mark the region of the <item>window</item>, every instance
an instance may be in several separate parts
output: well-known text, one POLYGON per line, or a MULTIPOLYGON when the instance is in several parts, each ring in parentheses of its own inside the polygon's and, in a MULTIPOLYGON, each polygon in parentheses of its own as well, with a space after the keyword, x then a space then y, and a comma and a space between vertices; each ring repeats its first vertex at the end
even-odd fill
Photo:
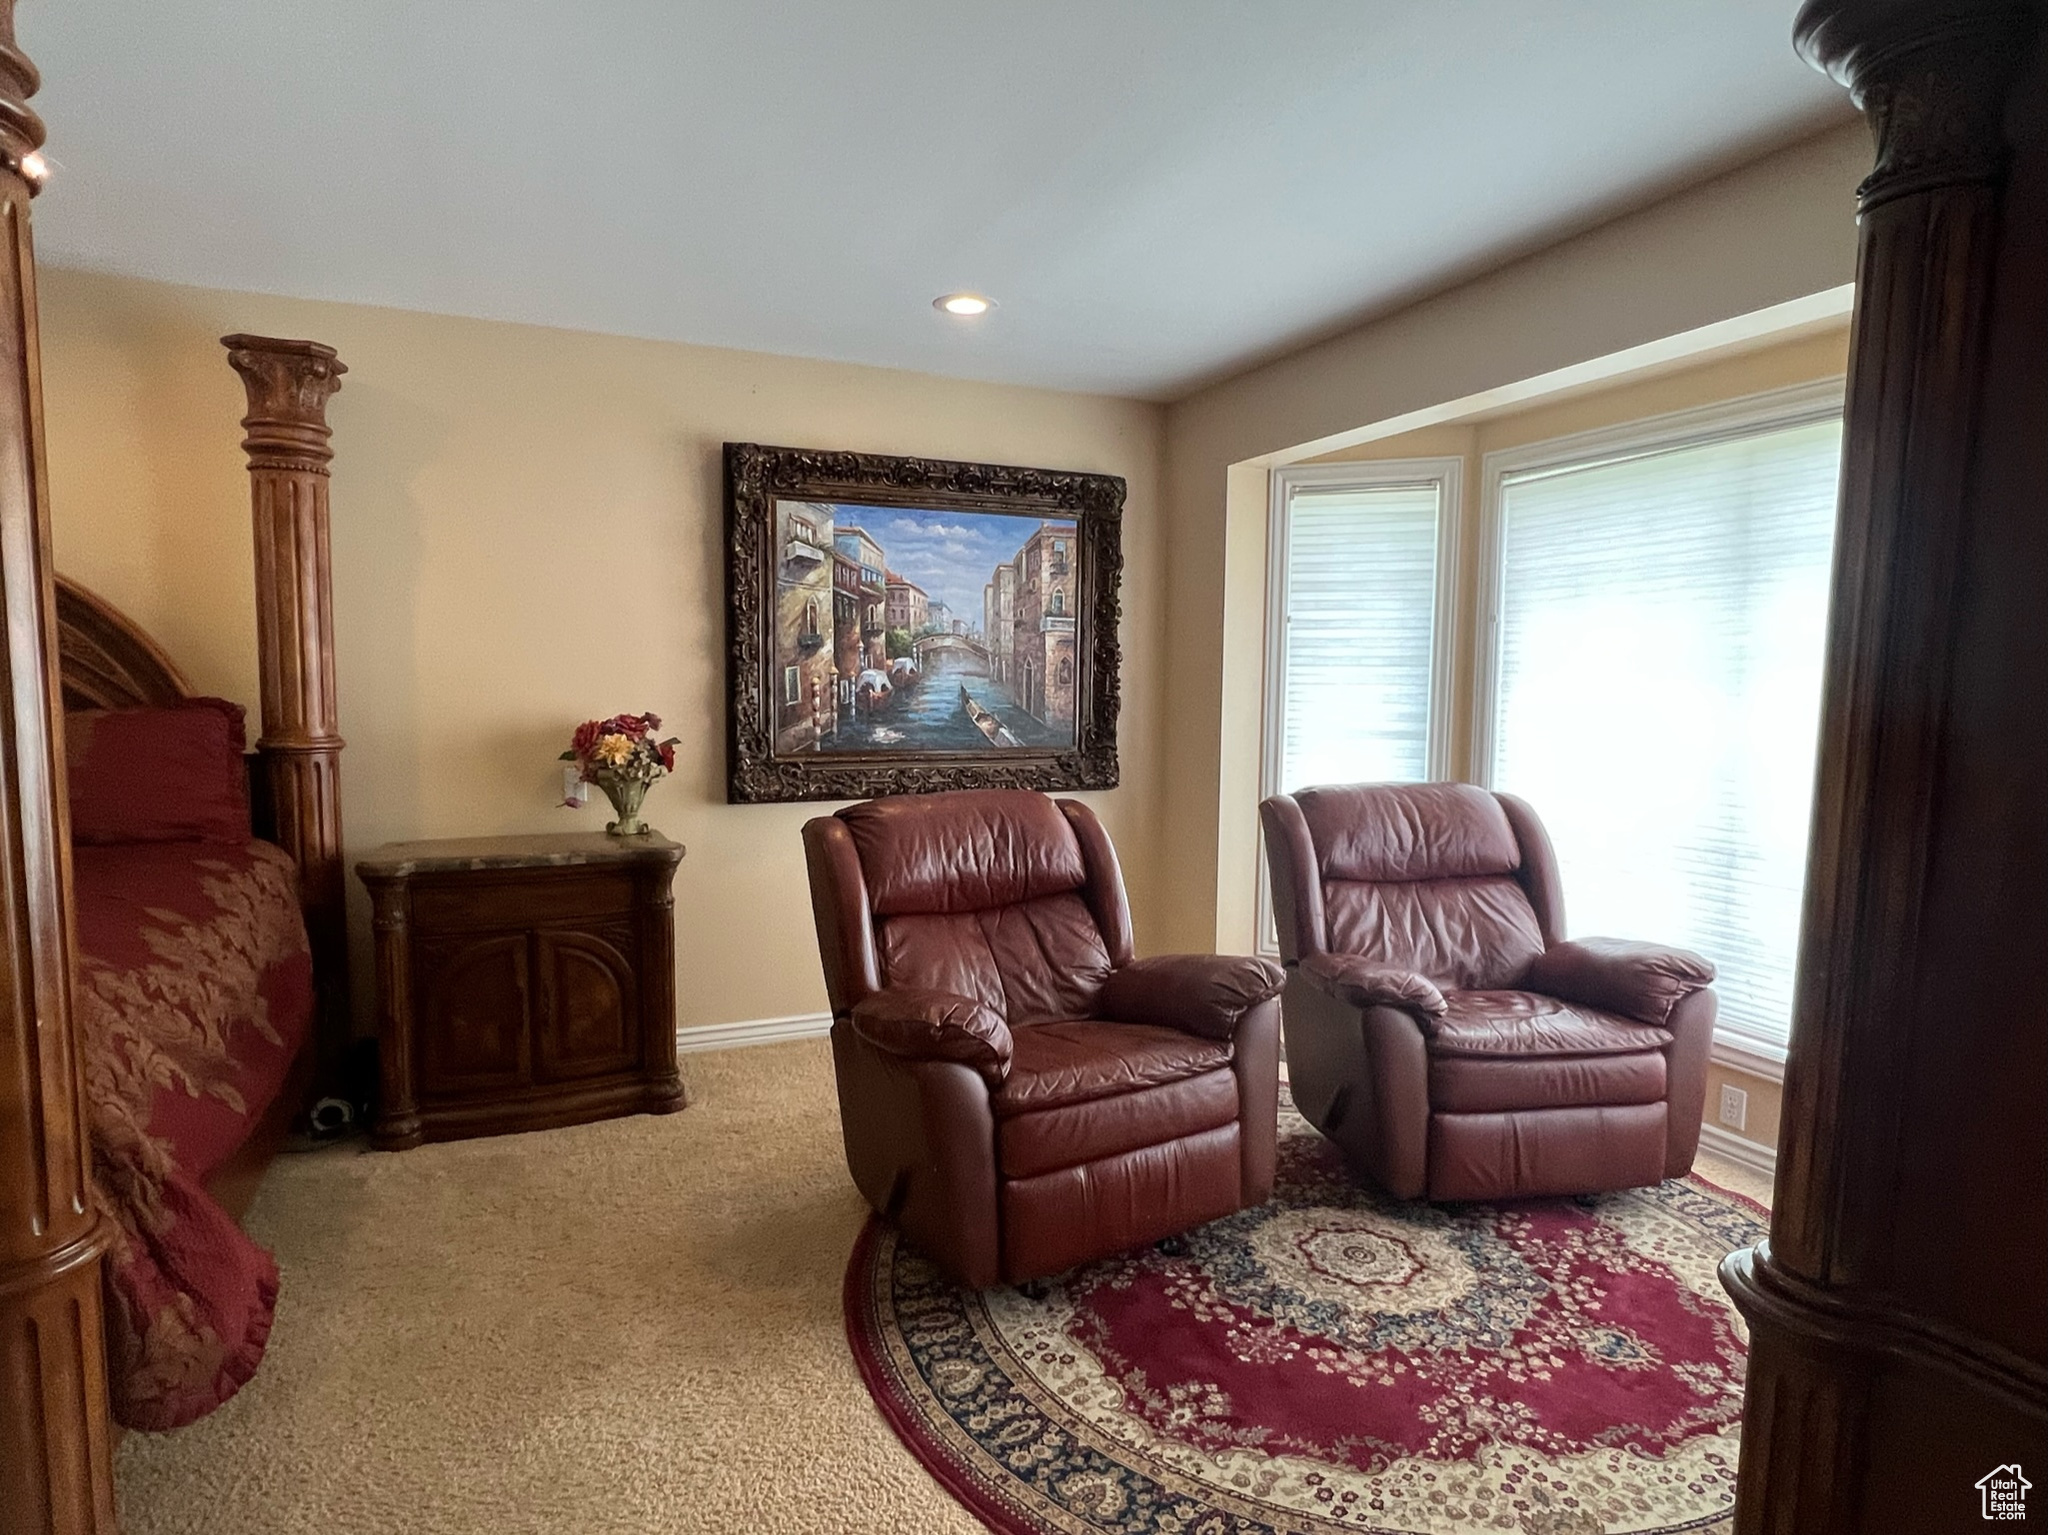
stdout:
POLYGON ((1570 933, 1648 938, 1698 949, 1719 965, 1720 1029, 1738 1043, 1781 1058, 1789 1024, 1813 784, 1840 445, 1840 384, 1796 391, 1618 432, 1488 456, 1483 530, 1494 580, 1491 646, 1483 646, 1476 739, 1478 765, 1492 786, 1527 797, 1545 819, 1559 856, 1570 933))
POLYGON ((1460 460, 1437 459, 1286 468, 1275 472, 1270 570, 1265 792, 1282 792, 1317 783, 1421 779, 1442 774, 1449 645, 1443 638, 1450 614, 1446 578, 1456 568, 1452 552, 1460 460))
MULTIPOLYGON (((1272 477, 1262 796, 1322 783, 1424 779, 1447 771, 1447 720, 1461 459, 1448 458, 1284 467, 1272 477)), ((1264 858, 1259 863, 1260 952, 1277 953, 1264 858)))

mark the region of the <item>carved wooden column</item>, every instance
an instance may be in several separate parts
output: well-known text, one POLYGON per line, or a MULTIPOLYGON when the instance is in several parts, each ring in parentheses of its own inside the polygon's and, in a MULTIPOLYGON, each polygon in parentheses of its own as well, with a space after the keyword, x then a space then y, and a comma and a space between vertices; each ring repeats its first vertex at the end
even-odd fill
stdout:
POLYGON ((0 1526, 29 1535, 68 1535, 115 1530, 101 1292, 102 1231, 90 1201, 90 1159, 71 1006, 74 961, 67 822, 58 721, 60 703, 42 426, 30 201, 39 173, 43 126, 26 104, 39 78, 14 41, 13 0, 0 0, 0 399, 0 760, 0 1526))
POLYGON ((1724 1263, 1722 1278, 1754 1329, 1736 1518, 1739 1535, 1943 1531, 1981 1526, 1979 1478, 2017 1461, 2042 1488, 2033 1518, 2048 1518, 2048 998, 2038 980, 2048 917, 2048 508, 2048 79, 2042 7, 2027 0, 1809 0, 1796 24, 1800 51, 1848 86, 1876 133, 1877 165, 1861 189, 1860 253, 1819 775, 1797 1001, 1770 1239, 1724 1263))
POLYGON ((333 348, 318 343, 235 334, 222 338, 230 363, 245 381, 250 409, 242 422, 251 479, 255 550, 262 727, 257 745, 277 842, 296 858, 319 995, 317 1090, 339 1092, 349 1036, 347 935, 339 773, 341 751, 335 679, 329 538, 329 463, 333 457, 325 408, 346 370, 333 348))

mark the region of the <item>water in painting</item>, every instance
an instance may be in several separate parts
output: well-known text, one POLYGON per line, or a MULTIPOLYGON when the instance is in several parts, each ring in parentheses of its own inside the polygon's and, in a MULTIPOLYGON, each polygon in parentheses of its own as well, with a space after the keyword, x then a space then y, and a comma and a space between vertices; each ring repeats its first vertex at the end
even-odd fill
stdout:
POLYGON ((1066 749, 1074 745, 1077 698, 1076 600, 1079 564, 1075 523, 992 513, 782 500, 776 501, 776 749, 779 756, 810 752, 870 756, 1066 749))

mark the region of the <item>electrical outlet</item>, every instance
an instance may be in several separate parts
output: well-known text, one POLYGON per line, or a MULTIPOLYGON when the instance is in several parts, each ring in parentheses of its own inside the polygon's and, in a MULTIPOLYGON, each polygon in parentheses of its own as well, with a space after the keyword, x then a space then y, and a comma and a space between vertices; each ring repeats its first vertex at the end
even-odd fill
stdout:
POLYGON ((570 808, 577 808, 586 804, 588 799, 588 784, 581 779, 579 766, 573 764, 563 766, 564 805, 570 808))
POLYGON ((1748 1094, 1745 1090, 1724 1084, 1720 1089, 1718 1118, 1722 1124, 1739 1132, 1746 1130, 1746 1122, 1748 1094))

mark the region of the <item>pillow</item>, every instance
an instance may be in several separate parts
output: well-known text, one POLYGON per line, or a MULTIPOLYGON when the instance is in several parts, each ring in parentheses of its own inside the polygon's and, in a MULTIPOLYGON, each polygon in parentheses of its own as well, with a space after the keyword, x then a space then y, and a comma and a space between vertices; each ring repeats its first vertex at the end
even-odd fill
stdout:
POLYGON ((187 841, 247 843, 252 835, 245 761, 244 709, 228 700, 201 697, 170 706, 70 712, 66 716, 69 802, 74 843, 85 844, 187 841))

